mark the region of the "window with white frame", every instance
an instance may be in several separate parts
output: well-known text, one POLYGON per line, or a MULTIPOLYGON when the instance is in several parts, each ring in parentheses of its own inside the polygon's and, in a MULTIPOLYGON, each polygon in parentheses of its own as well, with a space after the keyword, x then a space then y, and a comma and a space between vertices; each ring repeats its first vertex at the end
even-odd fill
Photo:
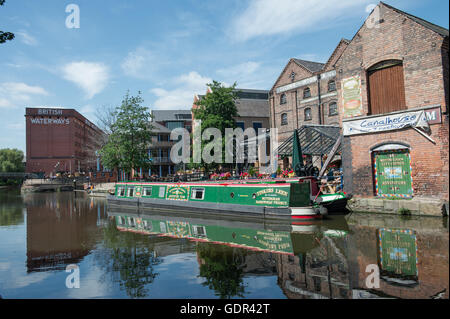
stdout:
POLYGON ((288 124, 288 120, 287 113, 282 113, 281 116, 281 125, 286 125, 288 124))
POLYGON ((203 226, 197 225, 193 225, 193 233, 196 237, 205 238, 207 237, 206 230, 207 229, 203 226))
POLYGON ((308 87, 304 89, 303 92, 303 98, 305 99, 311 97, 311 91, 309 87, 308 87))
POLYGON ((143 190, 143 196, 151 196, 152 194, 152 187, 150 186, 146 186, 148 187, 144 187, 143 190))
POLYGON ((336 91, 336 82, 333 80, 332 80, 328 82, 328 92, 331 92, 336 91))
POLYGON ((304 115, 305 121, 313 120, 312 119, 311 108, 306 108, 304 111, 304 115))
POLYGON ((204 199, 205 189, 203 188, 193 188, 192 191, 191 199, 202 200, 204 199))
POLYGON ((338 113, 337 103, 335 102, 331 102, 329 105, 329 116, 337 115, 338 113))

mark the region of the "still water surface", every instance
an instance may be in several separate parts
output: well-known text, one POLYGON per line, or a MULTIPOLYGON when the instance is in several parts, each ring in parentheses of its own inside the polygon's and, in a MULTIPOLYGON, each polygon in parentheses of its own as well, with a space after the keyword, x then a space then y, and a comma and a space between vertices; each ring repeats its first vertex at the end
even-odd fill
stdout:
POLYGON ((110 211, 105 200, 74 192, 32 194, 22 195, 16 190, 0 190, 0 294, 2 298, 289 298, 297 299, 318 298, 449 298, 449 243, 448 220, 439 218, 406 218, 369 214, 351 214, 302 225, 278 224, 241 220, 217 220, 189 215, 155 213, 139 214, 134 211, 110 211), (367 265, 376 265, 380 272, 379 288, 367 286, 367 265), (67 265, 76 265, 79 270, 79 288, 67 289, 66 280, 73 272, 66 272, 67 265))

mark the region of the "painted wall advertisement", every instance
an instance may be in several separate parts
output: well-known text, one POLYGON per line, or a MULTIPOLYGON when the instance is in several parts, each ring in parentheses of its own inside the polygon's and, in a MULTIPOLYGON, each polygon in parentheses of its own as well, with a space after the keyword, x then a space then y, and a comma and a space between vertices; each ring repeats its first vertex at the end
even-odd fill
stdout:
POLYGON ((360 76, 359 75, 351 77, 342 80, 342 92, 343 110, 344 118, 359 116, 363 114, 362 98, 361 91, 361 83, 360 76))
POLYGON ((384 197, 394 197, 409 198, 413 196, 412 179, 411 175, 410 156, 408 152, 400 151, 395 152, 393 151, 387 151, 385 152, 378 152, 374 154, 375 158, 375 183, 377 196, 384 197))

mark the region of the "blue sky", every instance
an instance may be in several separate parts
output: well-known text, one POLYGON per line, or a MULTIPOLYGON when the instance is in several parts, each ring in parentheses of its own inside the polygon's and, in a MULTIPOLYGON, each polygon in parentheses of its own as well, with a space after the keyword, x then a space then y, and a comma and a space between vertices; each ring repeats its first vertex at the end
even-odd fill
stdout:
MULTIPOLYGON (((74 108, 95 123, 97 110, 104 105, 118 106, 127 90, 133 95, 140 91, 149 109, 190 109, 194 94, 204 94, 205 84, 215 80, 230 84, 236 81, 239 88, 270 89, 288 60, 293 57, 320 62, 325 62, 341 38, 352 38, 369 13, 367 7, 378 2, 361 0, 215 0, 154 1, 142 0, 128 1, 82 0, 62 1, 58 0, 30 1, 7 0, 0 10, 0 30, 14 32, 16 39, 0 45, 0 148, 19 148, 25 152, 25 107, 40 106, 74 108), (67 29, 65 21, 69 14, 65 10, 68 4, 77 4, 80 10, 80 28, 67 29)), ((440 0, 392 0, 386 2, 402 10, 447 28, 449 23, 449 2, 440 0)))

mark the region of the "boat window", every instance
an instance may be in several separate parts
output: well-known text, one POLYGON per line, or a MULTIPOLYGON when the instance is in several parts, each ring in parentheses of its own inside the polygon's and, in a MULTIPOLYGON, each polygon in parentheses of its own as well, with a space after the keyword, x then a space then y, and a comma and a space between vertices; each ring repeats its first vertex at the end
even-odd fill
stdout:
POLYGON ((165 186, 164 188, 163 186, 159 188, 159 197, 164 197, 165 195, 165 186))
POLYGON ((149 187, 144 187, 143 194, 143 196, 151 196, 152 192, 152 188, 151 186, 149 187))
POLYGON ((133 197, 134 195, 134 187, 129 187, 128 190, 128 197, 133 197))
POLYGON ((256 199, 256 194, 254 192, 252 195, 253 200, 254 199, 256 199))
POLYGON ((128 223, 130 227, 134 227, 136 226, 134 218, 130 217, 128 217, 128 223))
POLYGON ((125 196, 125 188, 123 187, 119 187, 118 190, 118 195, 121 196, 125 196))
POLYGON ((192 199, 202 200, 204 199, 204 195, 205 189, 203 188, 193 188, 192 193, 192 199))
POLYGON ((234 193, 232 193, 234 192, 230 193, 231 198, 234 198, 234 193))
POLYGON ((151 230, 153 229, 152 225, 153 226, 151 222, 149 222, 146 220, 143 221, 144 229, 152 231, 151 230))
POLYGON ((118 223, 119 225, 123 225, 125 222, 122 216, 118 216, 118 223))
POLYGON ((194 225, 193 226, 193 231, 194 235, 198 237, 202 237, 206 238, 207 237, 206 232, 206 228, 204 226, 194 225))

